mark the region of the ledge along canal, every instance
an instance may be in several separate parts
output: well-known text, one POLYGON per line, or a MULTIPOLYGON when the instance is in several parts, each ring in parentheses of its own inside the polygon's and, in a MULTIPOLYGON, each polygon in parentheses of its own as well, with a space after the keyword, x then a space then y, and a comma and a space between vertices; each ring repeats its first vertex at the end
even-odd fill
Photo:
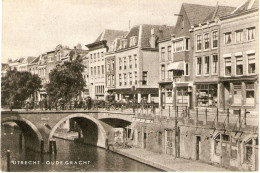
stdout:
POLYGON ((56 139, 58 151, 56 155, 43 154, 25 149, 23 144, 22 148, 19 147, 19 136, 21 133, 20 129, 12 124, 7 126, 6 124, 1 127, 1 171, 7 171, 7 150, 10 150, 10 171, 14 172, 18 171, 20 172, 39 171, 43 172, 53 171, 57 172, 72 171, 101 171, 105 172, 122 171, 129 171, 134 172, 138 171, 143 172, 148 172, 162 171, 157 169, 120 155, 97 147, 60 139, 56 139))

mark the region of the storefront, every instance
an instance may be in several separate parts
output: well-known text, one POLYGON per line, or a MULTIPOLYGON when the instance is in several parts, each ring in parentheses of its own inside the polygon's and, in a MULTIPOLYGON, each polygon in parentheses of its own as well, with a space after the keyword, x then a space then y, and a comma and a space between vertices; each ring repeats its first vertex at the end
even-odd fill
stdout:
POLYGON ((218 103, 218 85, 216 84, 197 84, 196 87, 196 92, 197 106, 200 107, 217 107, 218 103))
POLYGON ((185 83, 174 83, 175 90, 176 94, 175 93, 174 104, 175 102, 174 106, 178 106, 180 110, 181 109, 185 109, 187 107, 191 108, 192 106, 192 90, 191 83, 183 82, 185 83))
POLYGON ((164 108, 168 106, 173 106, 173 90, 172 83, 167 83, 165 84, 160 84, 160 103, 162 108, 164 108))
POLYGON ((247 77, 247 79, 238 78, 226 79, 221 82, 220 85, 223 86, 221 91, 221 95, 223 95, 223 101, 222 105, 225 109, 230 108, 242 107, 245 108, 255 108, 258 103, 258 82, 251 77, 247 77))

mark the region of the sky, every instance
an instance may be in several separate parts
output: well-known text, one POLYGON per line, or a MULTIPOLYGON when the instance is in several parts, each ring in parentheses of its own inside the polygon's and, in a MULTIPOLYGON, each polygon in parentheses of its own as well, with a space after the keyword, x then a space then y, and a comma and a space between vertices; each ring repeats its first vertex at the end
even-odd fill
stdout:
POLYGON ((2 37, 1 58, 2 62, 7 62, 7 59, 16 59, 21 57, 36 56, 54 49, 59 44, 66 45, 72 48, 79 43, 85 48, 85 45, 94 41, 104 29, 129 30, 129 21, 131 26, 142 24, 160 24, 174 26, 177 18, 174 14, 178 14, 182 3, 189 3, 215 6, 216 4, 237 7, 245 0, 2 0, 2 37))

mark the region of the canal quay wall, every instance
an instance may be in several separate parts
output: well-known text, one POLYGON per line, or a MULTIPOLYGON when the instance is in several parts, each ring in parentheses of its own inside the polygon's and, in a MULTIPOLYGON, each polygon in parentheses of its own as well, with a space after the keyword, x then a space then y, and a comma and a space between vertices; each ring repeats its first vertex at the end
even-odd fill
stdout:
MULTIPOLYGON (((214 118, 210 117, 212 115, 204 116, 192 116, 192 114, 178 114, 171 116, 163 116, 164 114, 144 114, 138 113, 134 114, 129 112, 107 112, 99 110, 100 111, 93 111, 49 112, 20 112, 12 113, 8 112, 2 113, 1 123, 8 121, 15 121, 23 129, 28 129, 29 122, 24 121, 27 119, 38 128, 31 131, 27 136, 29 140, 37 139, 44 137, 46 144, 45 149, 48 148, 49 141, 52 137, 56 129, 65 121, 72 119, 76 120, 79 125, 82 132, 82 139, 79 141, 89 144, 104 148, 108 148, 114 150, 118 144, 116 140, 120 128, 124 130, 122 132, 123 141, 127 144, 125 146, 139 149, 157 154, 166 155, 172 158, 182 158, 188 160, 198 161, 232 170, 241 171, 253 171, 258 170, 258 126, 249 125, 240 117, 234 119, 234 115, 229 115, 224 119, 220 115, 214 118), (233 117, 232 122, 228 116, 233 117), (32 134, 37 135, 39 137, 33 137, 32 134)), ((38 147, 41 144, 37 143, 38 147)))
POLYGON ((258 169, 258 127, 247 125, 240 123, 229 123, 226 121, 222 122, 210 121, 205 120, 201 121, 187 117, 178 118, 170 117, 162 117, 142 116, 138 115, 135 119, 132 126, 132 133, 130 139, 135 147, 161 154, 166 154, 173 157, 189 159, 190 160, 199 160, 206 163, 222 167, 230 170, 239 171, 254 171, 258 169))

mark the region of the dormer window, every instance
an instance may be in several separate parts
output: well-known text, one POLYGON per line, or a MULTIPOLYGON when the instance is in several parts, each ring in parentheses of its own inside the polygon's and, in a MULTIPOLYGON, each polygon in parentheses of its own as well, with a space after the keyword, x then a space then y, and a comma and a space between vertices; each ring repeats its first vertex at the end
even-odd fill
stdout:
POLYGON ((189 49, 190 39, 188 38, 181 38, 179 39, 174 41, 173 44, 173 53, 183 51, 188 51, 189 49))
POLYGON ((120 48, 122 49, 126 48, 127 44, 127 39, 121 39, 120 44, 120 48))
POLYGON ((137 44, 137 36, 132 36, 134 37, 130 37, 130 48, 132 46, 136 46, 137 44))

